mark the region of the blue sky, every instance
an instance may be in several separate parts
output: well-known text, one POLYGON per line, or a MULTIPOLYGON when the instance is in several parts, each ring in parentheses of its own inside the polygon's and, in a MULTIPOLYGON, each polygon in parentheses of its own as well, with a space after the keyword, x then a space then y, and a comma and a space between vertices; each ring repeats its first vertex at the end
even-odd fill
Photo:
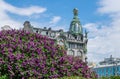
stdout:
POLYGON ((51 2, 47 0, 28 0, 30 1, 22 0, 4 0, 8 3, 16 7, 21 7, 23 8, 33 6, 39 6, 47 9, 44 13, 36 15, 38 18, 36 19, 33 15, 30 19, 30 16, 26 16, 26 17, 24 16, 22 17, 18 15, 13 14, 9 12, 7 13, 14 19, 16 19, 21 21, 28 20, 38 22, 46 22, 50 20, 52 20, 50 19, 54 16, 59 16, 63 18, 59 21, 58 25, 63 24, 63 25, 66 24, 67 26, 68 28, 69 26, 70 22, 73 16, 72 12, 73 8, 78 8, 79 10, 79 17, 81 21, 82 25, 83 24, 90 22, 94 22, 105 21, 103 20, 107 19, 107 17, 101 18, 101 16, 98 16, 98 13, 96 11, 99 5, 97 5, 98 0, 91 0, 93 1, 87 0, 75 0, 77 1, 72 0, 72 1, 67 0, 63 0, 55 1, 57 0, 52 0, 52 2, 51 2))
MULTIPOLYGON (((72 8, 78 8, 79 10, 79 16, 80 20, 83 25, 90 22, 98 23, 101 22, 105 24, 106 24, 107 20, 105 23, 104 21, 108 19, 107 15, 101 15, 96 11, 99 6, 98 3, 99 0, 94 0, 90 1, 86 0, 82 1, 78 0, 74 1, 75 0, 70 1, 68 0, 58 1, 54 0, 51 2, 47 0, 32 0, 28 1, 24 0, 3 0, 7 3, 15 7, 22 8, 30 7, 35 6, 36 6, 46 9, 43 13, 38 13, 34 14, 34 13, 29 16, 21 16, 17 14, 15 14, 9 11, 6 13, 14 20, 15 20, 19 21, 23 23, 26 20, 32 21, 30 22, 33 23, 34 26, 39 27, 53 27, 58 26, 54 29, 57 29, 59 27, 63 27, 61 28, 67 30, 69 29, 69 26, 73 16, 72 10, 74 9, 72 8), (56 19, 54 18, 58 18, 59 21, 55 21, 57 22, 52 24, 50 22, 49 24, 50 20, 56 19), (104 20, 103 18, 104 16, 104 20)), ((35 9, 38 10, 40 9, 35 9)))
POLYGON ((88 55, 88 61, 98 62, 111 55, 112 55, 115 57, 120 57, 120 34, 120 25, 119 27, 120 21, 120 4, 119 6, 120 0, 50 0, 52 1, 46 0, 0 0, 0 23, 0 27, 4 26, 5 25, 10 25, 11 28, 17 28, 15 29, 23 28, 23 22, 27 20, 30 21, 33 26, 42 28, 46 26, 47 27, 51 27, 54 29, 64 29, 66 32, 69 28, 69 26, 71 21, 73 17, 73 8, 78 8, 79 12, 79 17, 82 25, 85 30, 86 28, 89 32, 88 37, 89 35, 88 48, 88 52, 87 57, 88 55))

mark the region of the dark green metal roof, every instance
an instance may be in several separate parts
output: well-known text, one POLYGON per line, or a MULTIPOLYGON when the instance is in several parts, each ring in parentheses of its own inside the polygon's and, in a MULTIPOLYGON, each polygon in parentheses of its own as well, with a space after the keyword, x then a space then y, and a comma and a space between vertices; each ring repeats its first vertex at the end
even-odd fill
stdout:
POLYGON ((78 9, 74 8, 73 11, 74 16, 71 22, 69 31, 71 32, 69 33, 76 34, 82 34, 82 27, 80 21, 78 17, 78 9))

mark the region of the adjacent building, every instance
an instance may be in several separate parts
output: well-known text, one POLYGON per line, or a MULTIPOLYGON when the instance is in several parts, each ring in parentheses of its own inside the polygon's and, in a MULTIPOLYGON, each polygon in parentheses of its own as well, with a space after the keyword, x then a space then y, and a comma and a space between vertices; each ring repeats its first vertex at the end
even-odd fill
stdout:
POLYGON ((112 56, 111 54, 110 58, 105 58, 104 61, 101 61, 98 66, 91 68, 97 73, 98 77, 112 76, 115 76, 120 75, 120 58, 116 58, 112 57, 112 56))
POLYGON ((25 21, 24 24, 24 28, 23 28, 24 30, 36 33, 38 33, 42 35, 46 36, 56 41, 57 43, 58 44, 65 47, 67 51, 68 56, 69 55, 78 56, 84 61, 86 61, 87 57, 86 58, 87 48, 87 44, 88 40, 87 36, 87 32, 85 31, 84 35, 83 33, 83 29, 82 26, 78 17, 78 9, 75 8, 73 11, 73 13, 74 15, 72 20, 70 24, 69 31, 65 32, 63 32, 65 31, 61 29, 55 30, 50 29, 52 28, 45 28, 47 27, 41 28, 36 28, 32 26, 31 25, 29 21, 25 21))

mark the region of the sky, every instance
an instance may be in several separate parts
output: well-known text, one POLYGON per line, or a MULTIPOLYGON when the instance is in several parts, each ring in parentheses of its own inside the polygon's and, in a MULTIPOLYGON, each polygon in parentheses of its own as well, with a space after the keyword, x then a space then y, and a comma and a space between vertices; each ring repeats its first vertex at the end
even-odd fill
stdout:
POLYGON ((87 30, 89 32, 88 37, 88 50, 87 54, 88 58, 88 61, 93 62, 98 62, 112 55, 115 57, 120 57, 120 13, 120 4, 119 6, 120 0, 50 0, 52 1, 46 0, 0 0, 0 27, 3 27, 4 25, 8 25, 12 28, 19 29, 23 28, 23 22, 27 20, 31 22, 31 26, 32 25, 35 27, 41 28, 45 27, 49 28, 50 27, 55 30, 58 29, 64 29, 64 31, 68 31, 70 26, 70 23, 73 17, 73 10, 74 8, 78 8, 79 12, 79 18, 83 28, 87 30))

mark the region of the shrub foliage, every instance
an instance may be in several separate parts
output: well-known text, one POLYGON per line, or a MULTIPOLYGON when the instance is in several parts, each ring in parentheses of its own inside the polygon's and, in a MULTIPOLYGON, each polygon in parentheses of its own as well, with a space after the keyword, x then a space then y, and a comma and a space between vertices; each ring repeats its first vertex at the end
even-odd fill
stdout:
POLYGON ((41 35, 36 33, 32 33, 22 30, 10 30, 6 31, 4 30, 0 32, 0 76, 5 75, 11 79, 23 79, 34 78, 41 79, 54 78, 58 78, 66 76, 81 76, 87 78, 94 78, 97 76, 92 72, 91 72, 87 65, 78 58, 75 58, 71 56, 67 56, 65 51, 64 48, 60 47, 61 46, 55 44, 53 40, 41 35))

